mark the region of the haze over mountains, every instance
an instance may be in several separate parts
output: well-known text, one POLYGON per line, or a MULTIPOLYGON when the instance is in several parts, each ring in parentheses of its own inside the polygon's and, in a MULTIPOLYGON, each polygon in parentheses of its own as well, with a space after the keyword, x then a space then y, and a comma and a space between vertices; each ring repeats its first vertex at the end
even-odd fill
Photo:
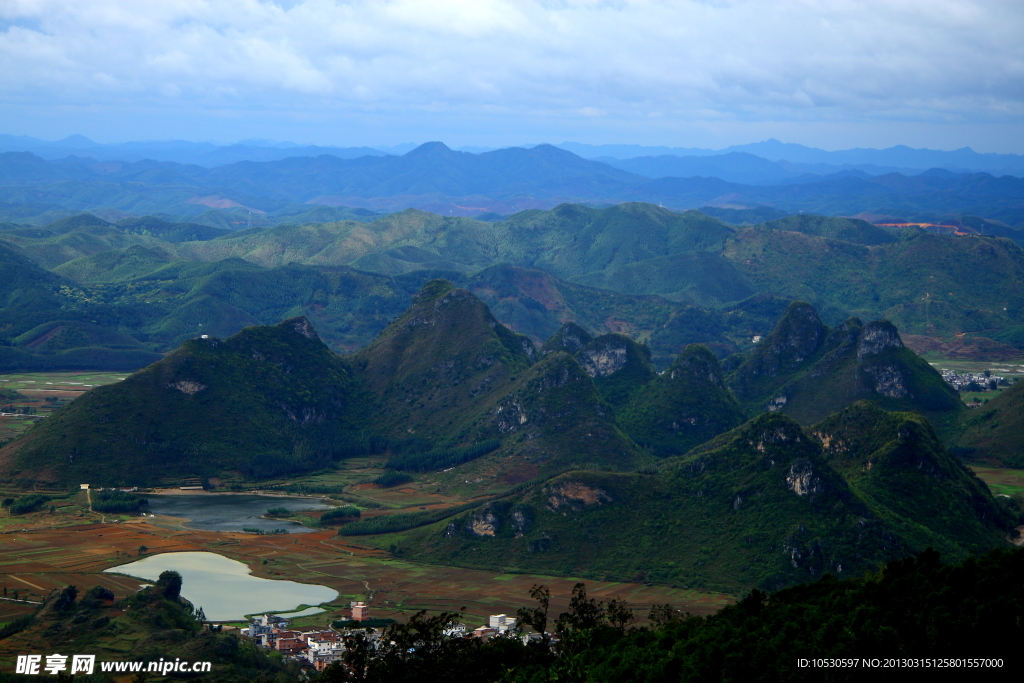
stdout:
POLYGON ((147 214, 194 219, 223 227, 331 219, 331 207, 388 212, 414 207, 448 215, 479 216, 509 215, 527 209, 546 209, 568 201, 603 205, 634 201, 655 203, 677 210, 709 205, 739 208, 768 205, 784 211, 847 215, 866 214, 893 218, 936 221, 945 216, 974 215, 1012 225, 1024 222, 1024 180, 1013 175, 996 176, 986 172, 957 172, 934 168, 872 175, 852 167, 823 175, 810 173, 789 162, 774 162, 742 152, 700 157, 648 157, 602 163, 550 145, 495 150, 478 154, 454 151, 438 142, 424 144, 400 156, 363 154, 363 150, 350 151, 353 158, 324 154, 260 161, 244 161, 211 167, 167 161, 104 161, 76 156, 48 161, 30 152, 0 153, 0 219, 40 224, 77 210, 91 210, 111 218, 147 214))
MULTIPOLYGON (((860 169, 872 175, 894 171, 912 173, 938 167, 957 172, 988 172, 994 175, 1024 175, 1024 156, 1013 154, 978 153, 968 148, 951 151, 916 149, 901 145, 885 149, 857 149, 830 151, 770 139, 763 142, 729 146, 720 150, 620 144, 595 145, 573 142, 565 142, 555 145, 587 159, 607 161, 616 166, 653 158, 670 162, 679 158, 684 165, 705 157, 756 157, 749 162, 756 165, 759 160, 788 163, 799 172, 824 175, 850 169, 860 169)), ((343 158, 407 153, 418 146, 412 143, 389 146, 340 147, 253 140, 224 145, 207 142, 192 142, 180 140, 97 143, 79 134, 55 141, 4 134, 0 136, 0 152, 27 151, 48 160, 59 159, 72 155, 89 157, 99 160, 138 161, 145 159, 193 164, 209 167, 242 161, 269 161, 292 157, 306 157, 327 154, 343 158)), ((468 146, 455 148, 459 151, 478 153, 493 151, 499 148, 468 146)), ((771 181, 771 170, 767 174, 760 182, 771 181)), ((653 176, 684 174, 661 172, 653 176)), ((717 176, 727 180, 742 181, 729 177, 717 176)), ((522 145, 527 149, 537 145, 522 145)))

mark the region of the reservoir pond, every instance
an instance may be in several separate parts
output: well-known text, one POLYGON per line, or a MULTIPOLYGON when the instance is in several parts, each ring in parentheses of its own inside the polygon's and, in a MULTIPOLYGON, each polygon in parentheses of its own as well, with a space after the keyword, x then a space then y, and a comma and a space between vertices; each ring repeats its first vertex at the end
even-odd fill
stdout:
POLYGON ((332 506, 320 503, 318 499, 310 498, 240 494, 200 494, 191 495, 145 495, 149 502, 148 511, 151 513, 185 518, 189 520, 185 526, 199 530, 241 532, 245 529, 259 529, 267 533, 277 529, 285 529, 290 533, 304 533, 314 531, 296 522, 285 519, 261 519, 269 508, 284 507, 291 511, 328 509, 332 506))
MULTIPOLYGON (((196 607, 202 607, 209 621, 241 621, 248 614, 292 611, 305 605, 314 606, 336 600, 339 592, 325 586, 284 580, 272 580, 252 576, 247 565, 214 553, 206 552, 178 552, 155 555, 127 564, 103 570, 109 573, 124 574, 156 582, 163 570, 177 571, 183 577, 182 595, 196 607)), ((302 613, 313 613, 309 608, 302 613)))

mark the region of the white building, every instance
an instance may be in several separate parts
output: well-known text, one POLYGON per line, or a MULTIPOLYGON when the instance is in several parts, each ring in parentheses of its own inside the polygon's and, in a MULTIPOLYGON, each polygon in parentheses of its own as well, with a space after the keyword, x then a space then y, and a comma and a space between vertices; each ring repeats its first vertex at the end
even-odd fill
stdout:
POLYGON ((248 628, 241 629, 242 635, 259 641, 266 646, 264 643, 267 639, 262 636, 272 636, 275 629, 282 630, 287 629, 288 621, 284 618, 268 614, 263 614, 250 622, 248 628))
POLYGON ((499 634, 504 634, 510 630, 515 630, 516 619, 508 617, 506 614, 499 614, 497 615, 490 615, 488 625, 492 629, 499 634))

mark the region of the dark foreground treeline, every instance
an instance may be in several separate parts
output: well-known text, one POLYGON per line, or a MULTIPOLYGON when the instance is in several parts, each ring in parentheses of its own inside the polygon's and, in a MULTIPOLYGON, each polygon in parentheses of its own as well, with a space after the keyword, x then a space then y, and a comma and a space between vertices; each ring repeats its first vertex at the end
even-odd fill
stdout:
POLYGON ((436 617, 416 616, 409 623, 391 626, 382 641, 390 644, 373 658, 359 636, 352 638, 346 662, 333 665, 316 680, 328 683, 335 681, 501 683, 603 683, 682 681, 858 681, 875 674, 863 661, 875 659, 881 668, 887 659, 926 658, 984 658, 1002 660, 1002 668, 956 673, 997 679, 1024 668, 1020 645, 1024 640, 1024 549, 995 551, 957 566, 942 565, 938 554, 929 550, 914 558, 891 562, 876 575, 842 580, 827 576, 812 584, 796 586, 769 595, 756 590, 737 604, 704 618, 683 614, 666 604, 652 609, 653 627, 630 627, 632 614, 614 601, 607 606, 587 597, 583 585, 578 585, 567 613, 548 619, 548 592, 540 586, 532 592, 540 607, 519 610, 520 622, 556 633, 560 638, 552 648, 541 642, 524 645, 518 639, 494 638, 482 645, 477 639, 443 638, 444 626, 459 615, 447 613, 436 617), (823 669, 798 665, 800 659, 855 659, 856 667, 823 669))

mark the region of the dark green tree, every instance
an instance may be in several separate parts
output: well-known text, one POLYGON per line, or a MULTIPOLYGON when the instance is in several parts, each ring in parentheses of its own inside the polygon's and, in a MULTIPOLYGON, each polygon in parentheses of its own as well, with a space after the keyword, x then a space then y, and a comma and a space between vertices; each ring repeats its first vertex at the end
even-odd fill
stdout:
POLYGON ((182 576, 177 572, 172 570, 168 570, 161 573, 156 584, 156 586, 163 597, 169 600, 177 600, 180 596, 182 585, 182 576))

